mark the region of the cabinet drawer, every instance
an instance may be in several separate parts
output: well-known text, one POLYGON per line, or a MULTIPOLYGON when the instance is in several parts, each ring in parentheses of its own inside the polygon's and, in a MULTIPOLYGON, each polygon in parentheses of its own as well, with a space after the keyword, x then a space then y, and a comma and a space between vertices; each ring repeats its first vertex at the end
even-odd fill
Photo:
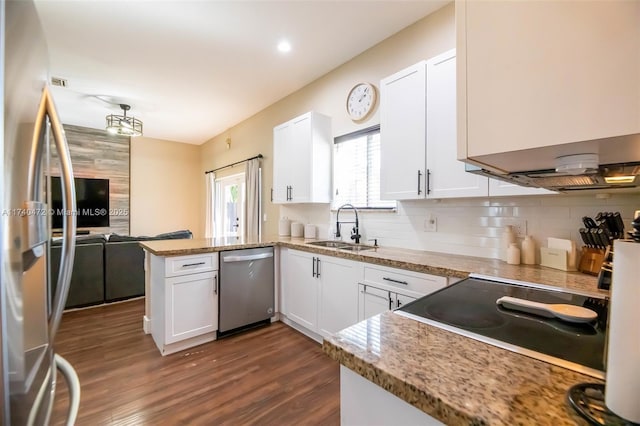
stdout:
POLYGON ((447 283, 447 277, 437 276, 390 268, 365 266, 364 271, 364 282, 367 284, 381 285, 385 287, 401 293, 403 289, 408 290, 425 295, 445 287, 447 283))
POLYGON ((165 276, 169 277, 217 270, 218 253, 208 253, 206 254, 166 258, 165 265, 165 276))

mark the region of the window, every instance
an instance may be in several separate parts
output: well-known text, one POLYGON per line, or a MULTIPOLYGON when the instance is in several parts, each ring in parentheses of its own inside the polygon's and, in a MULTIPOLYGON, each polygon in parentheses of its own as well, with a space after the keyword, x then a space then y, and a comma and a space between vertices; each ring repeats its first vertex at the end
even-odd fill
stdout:
POLYGON ((349 203, 360 209, 366 208, 373 209, 392 209, 396 207, 396 201, 380 200, 380 125, 335 138, 334 143, 334 156, 333 177, 334 187, 333 208, 337 208, 343 204, 349 203))
POLYGON ((215 237, 232 237, 236 236, 240 237, 244 228, 245 175, 243 173, 216 179, 216 188, 215 190, 216 198, 215 204, 216 208, 214 222, 216 227, 215 232, 215 237))

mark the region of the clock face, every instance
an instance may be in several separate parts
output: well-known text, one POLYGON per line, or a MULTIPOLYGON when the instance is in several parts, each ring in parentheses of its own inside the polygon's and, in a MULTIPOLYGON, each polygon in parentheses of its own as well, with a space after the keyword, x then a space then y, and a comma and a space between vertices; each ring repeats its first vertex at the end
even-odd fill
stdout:
POLYGON ((361 121, 368 117, 373 110, 377 99, 375 86, 368 83, 360 83, 353 87, 349 93, 346 105, 347 111, 352 120, 357 121, 361 121))

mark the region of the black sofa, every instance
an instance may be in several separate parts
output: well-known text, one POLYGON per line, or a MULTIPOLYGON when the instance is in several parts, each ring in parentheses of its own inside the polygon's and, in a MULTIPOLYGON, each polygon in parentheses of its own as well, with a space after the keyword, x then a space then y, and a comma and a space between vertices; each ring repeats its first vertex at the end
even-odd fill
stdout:
MULTIPOLYGON (((87 306, 97 304, 104 303, 104 248, 107 240, 103 234, 76 237, 76 246, 69 293, 65 307, 67 308, 87 306)), ((50 250, 51 279, 53 292, 56 288, 61 254, 61 240, 54 240, 50 250)))
MULTIPOLYGON (((188 229, 157 235, 153 237, 143 236, 126 236, 113 234, 107 239, 104 235, 98 234, 76 237, 75 258, 69 293, 65 308, 77 308, 143 296, 145 291, 144 252, 138 243, 142 241, 172 239, 192 239, 192 233, 188 229)), ((52 243, 51 252, 51 275, 54 291, 56 286, 60 260, 61 240, 57 240, 52 243)))

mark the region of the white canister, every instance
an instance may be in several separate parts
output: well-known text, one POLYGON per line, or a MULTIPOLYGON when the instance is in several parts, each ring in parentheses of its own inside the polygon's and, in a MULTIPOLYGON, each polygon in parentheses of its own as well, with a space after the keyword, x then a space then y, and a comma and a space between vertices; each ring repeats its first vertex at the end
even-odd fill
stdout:
POLYGON ((297 222, 293 222, 292 224, 291 222, 291 237, 298 238, 299 238, 303 237, 304 231, 304 225, 301 223, 297 222))
POLYGON ((306 224, 304 228, 304 238, 307 239, 315 239, 316 237, 316 226, 311 224, 306 224))
POLYGON ((281 218, 279 221, 279 236, 290 236, 291 234, 291 221, 287 218, 281 218))
POLYGON ((519 249, 517 243, 511 243, 508 248, 507 253, 507 263, 510 264, 515 265, 519 265, 520 263, 520 258, 521 254, 519 249))

